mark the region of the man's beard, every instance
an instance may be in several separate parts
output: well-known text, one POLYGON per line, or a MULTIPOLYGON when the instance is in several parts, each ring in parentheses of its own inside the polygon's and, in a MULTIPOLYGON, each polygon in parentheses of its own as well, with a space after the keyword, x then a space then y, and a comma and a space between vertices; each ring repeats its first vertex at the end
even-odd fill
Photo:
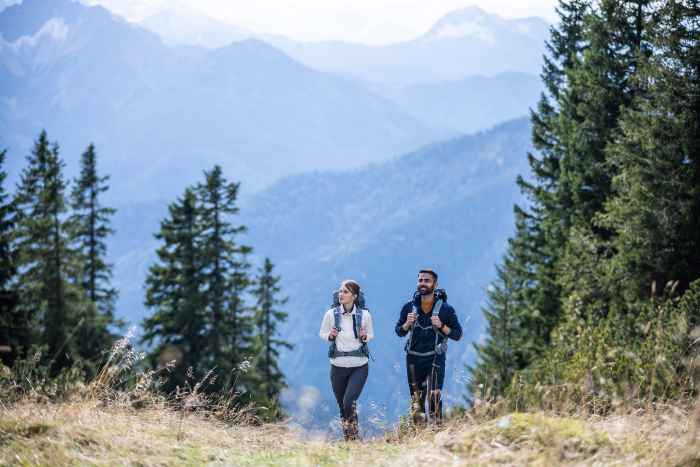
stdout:
POLYGON ((418 287, 418 291, 421 296, 426 296, 430 295, 434 293, 435 287, 418 287))

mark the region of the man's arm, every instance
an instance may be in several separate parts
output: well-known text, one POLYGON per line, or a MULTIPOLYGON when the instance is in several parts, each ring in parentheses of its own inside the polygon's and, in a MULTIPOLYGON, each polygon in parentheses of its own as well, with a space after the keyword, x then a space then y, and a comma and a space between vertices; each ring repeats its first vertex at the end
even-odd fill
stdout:
POLYGON ((410 303, 403 306, 401 311, 400 316, 396 324, 395 329, 396 334, 400 337, 404 337, 408 334, 408 330, 404 329, 403 325, 406 321, 408 314, 410 310, 410 303))
POLYGON ((451 339, 458 341, 462 336, 463 331, 458 319, 457 315, 455 311, 451 306, 447 305, 446 321, 444 322, 444 326, 441 332, 451 339))

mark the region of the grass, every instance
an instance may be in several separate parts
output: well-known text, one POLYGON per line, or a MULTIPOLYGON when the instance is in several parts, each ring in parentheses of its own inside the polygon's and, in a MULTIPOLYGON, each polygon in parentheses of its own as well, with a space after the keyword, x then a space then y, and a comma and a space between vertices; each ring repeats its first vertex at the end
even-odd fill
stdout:
POLYGON ((460 417, 456 416, 439 429, 416 430, 407 423, 408 417, 393 431, 377 438, 348 443, 327 440, 325 435, 304 432, 283 423, 262 423, 249 407, 241 407, 228 398, 208 399, 200 391, 209 375, 175 398, 166 398, 157 391, 157 371, 136 371, 133 364, 139 360, 125 338, 116 343, 105 365, 94 380, 85 385, 68 376, 61 385, 38 370, 36 364, 17 365, 17 372, 0 371, 0 465, 41 466, 230 466, 355 466, 525 465, 700 466, 700 402, 694 411, 674 405, 648 404, 646 409, 601 416, 572 417, 551 412, 503 413, 505 405, 496 403, 481 403, 460 417))
POLYGON ((56 404, 24 401, 0 408, 0 465, 47 466, 106 466, 117 465, 140 466, 186 465, 297 465, 301 466, 362 465, 632 465, 700 465, 699 439, 688 412, 672 407, 657 410, 653 413, 635 413, 596 419, 580 419, 541 413, 515 413, 484 421, 465 418, 452 421, 438 431, 425 430, 408 434, 391 433, 375 439, 350 443, 328 440, 295 430, 283 424, 235 425, 197 414, 182 415, 167 408, 134 409, 127 407, 104 406, 102 402, 81 400, 56 404))

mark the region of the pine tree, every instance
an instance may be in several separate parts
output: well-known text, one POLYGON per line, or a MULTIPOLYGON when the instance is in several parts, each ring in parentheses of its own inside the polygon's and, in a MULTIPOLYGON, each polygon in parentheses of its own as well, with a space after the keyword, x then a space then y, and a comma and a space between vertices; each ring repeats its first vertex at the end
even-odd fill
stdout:
POLYGON ((238 242, 238 236, 246 231, 244 226, 234 224, 234 216, 238 214, 237 199, 239 184, 227 182, 218 166, 205 174, 205 181, 193 188, 188 188, 183 198, 170 207, 170 218, 162 222, 160 232, 156 237, 165 243, 158 251, 159 262, 150 269, 147 281, 147 306, 155 310, 154 314, 144 321, 144 342, 157 344, 150 357, 152 363, 162 365, 168 360, 176 360, 178 364, 165 389, 170 390, 202 377, 210 371, 214 376, 199 390, 206 392, 224 391, 241 393, 253 388, 253 375, 247 372, 253 351, 252 346, 254 325, 250 307, 245 304, 245 297, 250 285, 248 255, 252 249, 238 242))
POLYGON ((5 189, 4 183, 7 175, 4 169, 6 150, 2 150, 0 154, 0 344, 9 345, 9 352, 0 353, 4 364, 11 366, 17 356, 21 355, 21 350, 27 348, 28 323, 23 322, 22 317, 16 309, 17 295, 14 289, 14 280, 17 273, 14 248, 12 244, 15 218, 14 213, 14 208, 5 189))
POLYGON ((42 131, 22 173, 16 194, 17 220, 16 242, 18 253, 19 311, 30 325, 33 333, 31 343, 46 344, 48 351, 48 363, 54 372, 69 366, 77 355, 73 335, 82 324, 78 317, 83 305, 78 292, 68 280, 75 275, 75 257, 68 245, 66 220, 65 183, 62 174, 63 163, 60 158, 58 145, 49 143, 46 132, 42 131))
POLYGON ((488 337, 484 343, 473 343, 478 358, 475 366, 467 368, 471 375, 468 388, 472 398, 493 398, 503 394, 509 384, 516 369, 521 369, 524 362, 516 362, 516 334, 519 322, 517 318, 518 310, 515 298, 518 288, 524 285, 515 283, 513 271, 514 263, 513 258, 505 257, 502 266, 497 266, 497 278, 489 287, 487 291, 488 299, 487 305, 482 311, 486 320, 488 337))
MULTIPOLYGON (((567 93, 568 77, 572 69, 577 66, 587 45, 584 36, 584 20, 591 7, 590 1, 578 0, 561 0, 557 9, 560 19, 558 26, 551 29, 551 37, 546 46, 548 51, 541 76, 546 88, 540 99, 537 110, 530 113, 533 126, 533 143, 538 154, 527 154, 533 177, 518 177, 517 183, 529 202, 527 207, 515 206, 516 234, 510 242, 513 258, 503 260, 513 264, 500 267, 503 274, 511 274, 515 270, 527 272, 527 276, 516 282, 521 289, 508 288, 502 292, 511 296, 509 300, 516 304, 513 312, 521 315, 521 326, 526 326, 529 333, 527 358, 531 361, 544 351, 548 345, 550 332, 558 322, 561 312, 560 293, 556 268, 561 256, 560 245, 565 241, 567 225, 566 217, 572 203, 567 191, 560 183, 561 163, 566 154, 564 128, 572 116, 572 108, 577 102, 573 94, 567 93)), ((517 367, 524 367, 528 362, 520 362, 517 367)), ((498 310, 491 310, 494 316, 498 316, 498 310)))
POLYGON ((188 370, 192 368, 192 376, 199 380, 211 369, 206 367, 204 331, 207 325, 207 319, 203 304, 205 300, 201 286, 203 280, 201 250, 201 235, 202 227, 199 221, 196 198, 193 190, 187 189, 182 197, 169 206, 169 217, 161 222, 160 232, 154 236, 164 244, 157 250, 158 262, 150 268, 146 281, 146 306, 154 310, 154 314, 143 321, 143 342, 155 345, 149 356, 151 364, 163 367, 174 361, 175 365, 164 388, 169 393, 177 387, 184 387, 188 380, 188 370))
POLYGON ((286 386, 283 372, 279 369, 278 360, 281 348, 291 349, 294 347, 290 343, 277 337, 278 326, 285 321, 288 315, 277 307, 283 306, 288 300, 277 298, 281 290, 279 285, 280 277, 274 275, 274 265, 267 257, 259 271, 252 294, 256 297, 256 305, 255 318, 257 331, 255 348, 256 352, 255 365, 256 371, 261 381, 257 391, 265 395, 268 404, 273 408, 273 415, 279 415, 279 395, 286 386))
POLYGON ((227 356, 231 366, 231 377, 226 383, 231 391, 242 392, 255 390, 255 380, 257 375, 250 371, 254 350, 254 317, 251 307, 246 304, 245 296, 249 291, 252 282, 249 274, 250 264, 246 257, 253 249, 246 246, 240 246, 238 254, 231 263, 231 269, 226 285, 229 292, 227 299, 226 317, 225 321, 230 352, 227 356))
POLYGON ((670 281, 680 281, 680 291, 684 290, 700 276, 700 117, 700 25, 700 1, 668 1, 660 11, 653 31, 655 54, 648 59, 639 80, 644 91, 637 94, 637 104, 624 115, 621 121, 621 136, 609 150, 609 156, 620 172, 613 180, 616 196, 607 203, 601 224, 617 233, 614 243, 616 253, 610 262, 610 280, 619 285, 627 307, 637 311, 647 299, 650 283, 664 284, 670 281))
MULTIPOLYGON (((233 376, 247 351, 240 340, 241 328, 246 328, 245 309, 242 301, 248 279, 243 271, 248 265, 240 260, 249 252, 251 248, 238 244, 238 237, 246 231, 245 227, 233 224, 233 219, 239 212, 237 205, 239 184, 226 181, 220 167, 216 166, 210 171, 205 173, 205 181, 197 186, 196 192, 200 201, 200 211, 202 230, 201 248, 202 248, 203 287, 206 291, 207 320, 211 322, 206 338, 207 351, 211 358, 209 366, 218 368, 220 374, 229 375, 215 382, 218 389, 234 380, 233 376)), ((247 336, 247 331, 242 334, 247 336)))
POLYGON ((637 68, 638 59, 646 42, 643 31, 637 30, 638 25, 646 23, 648 13, 643 6, 649 1, 621 2, 614 0, 601 0, 600 5, 587 17, 585 33, 588 44, 580 64, 569 71, 568 96, 576 96, 575 116, 567 125, 565 144, 567 152, 561 162, 560 179, 567 189, 572 202, 569 211, 570 225, 586 226, 604 241, 610 237, 610 232, 591 223, 611 193, 613 167, 606 158, 605 150, 616 134, 620 112, 632 104, 636 88, 632 85, 637 68), (631 3, 640 7, 630 10, 631 3))
POLYGON ((642 89, 637 85, 640 61, 650 54, 649 33, 644 27, 652 13, 648 0, 624 2, 601 0, 600 4, 587 19, 586 34, 589 45, 584 54, 580 65, 571 71, 569 92, 577 94, 576 119, 569 127, 566 142, 567 151, 561 165, 560 181, 566 188, 571 205, 566 211, 567 236, 560 246, 561 256, 557 268, 563 301, 572 301, 568 306, 570 310, 575 309, 585 317, 599 319, 609 314, 619 296, 616 292, 617 284, 604 279, 609 258, 614 254, 613 245, 615 231, 599 221, 606 203, 613 195, 612 181, 619 169, 610 157, 608 148, 619 138, 619 122, 622 112, 633 108, 642 89))
POLYGON ((106 184, 108 176, 99 177, 97 170, 97 160, 94 145, 90 144, 81 157, 81 174, 75 182, 71 195, 72 214, 69 223, 71 229, 73 246, 79 257, 82 267, 78 283, 92 306, 85 306, 85 323, 82 327, 79 336, 80 353, 86 358, 92 358, 109 349, 113 338, 108 326, 115 324, 113 310, 117 292, 109 284, 112 274, 112 266, 105 261, 107 251, 106 238, 113 233, 108 220, 114 214, 115 210, 102 205, 100 198, 109 188, 106 184))

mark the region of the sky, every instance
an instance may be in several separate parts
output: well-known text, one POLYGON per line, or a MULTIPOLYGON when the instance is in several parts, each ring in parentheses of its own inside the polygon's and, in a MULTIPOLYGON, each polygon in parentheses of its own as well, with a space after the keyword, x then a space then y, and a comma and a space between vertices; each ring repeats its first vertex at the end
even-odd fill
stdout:
MULTIPOLYGON (((507 18, 538 16, 551 22, 555 20, 554 8, 557 0, 235 0, 80 0, 88 4, 100 4, 132 21, 138 21, 167 7, 195 11, 239 27, 258 33, 281 34, 301 41, 340 40, 377 45, 411 39, 424 33, 438 20, 448 12, 474 5, 488 12, 507 18)), ((16 3, 20 0, 0 0, 0 5, 16 3)))

